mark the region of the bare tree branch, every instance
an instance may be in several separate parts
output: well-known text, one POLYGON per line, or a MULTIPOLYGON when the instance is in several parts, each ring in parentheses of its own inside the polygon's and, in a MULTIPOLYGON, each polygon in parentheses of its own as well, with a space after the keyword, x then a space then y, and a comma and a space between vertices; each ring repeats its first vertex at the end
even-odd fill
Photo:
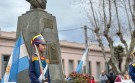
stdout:
POLYGON ((91 6, 92 14, 93 14, 94 22, 97 28, 97 24, 94 12, 93 5, 91 0, 89 0, 91 6))
MULTIPOLYGON (((124 4, 124 8, 126 12, 127 18, 128 20, 129 30, 131 34, 132 37, 132 27, 130 23, 129 16, 127 9, 126 3, 125 0, 123 0, 124 4)), ((128 1, 129 1, 130 0, 128 0, 128 1)))

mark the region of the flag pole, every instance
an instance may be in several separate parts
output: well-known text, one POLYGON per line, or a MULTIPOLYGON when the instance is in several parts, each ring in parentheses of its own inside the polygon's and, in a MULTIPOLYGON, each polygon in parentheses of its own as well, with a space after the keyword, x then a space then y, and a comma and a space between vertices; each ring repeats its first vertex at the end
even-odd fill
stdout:
MULTIPOLYGON (((88 54, 87 52, 86 56, 87 54, 85 62, 86 64, 83 68, 83 73, 85 74, 89 74, 89 65, 88 67, 89 59, 88 54)), ((85 24, 84 28, 85 34, 85 49, 89 48, 88 47, 88 39, 87 28, 88 28, 85 24)))
POLYGON ((43 68, 41 62, 40 55, 39 57, 39 52, 36 45, 34 43, 34 45, 36 52, 37 55, 39 60, 40 67, 42 72, 41 73, 43 80, 45 80, 45 77, 43 71, 44 73, 43 68))

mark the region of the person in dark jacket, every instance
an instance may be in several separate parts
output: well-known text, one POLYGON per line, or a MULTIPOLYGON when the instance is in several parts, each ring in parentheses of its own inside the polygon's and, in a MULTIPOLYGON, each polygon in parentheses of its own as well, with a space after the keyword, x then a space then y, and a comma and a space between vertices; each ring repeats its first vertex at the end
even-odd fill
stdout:
MULTIPOLYGON (((130 75, 133 82, 135 83, 135 62, 131 62, 129 65, 129 75, 130 75)), ((135 51, 131 53, 131 55, 134 59, 135 61, 135 51)))
POLYGON ((115 79, 115 75, 113 71, 114 70, 110 70, 109 74, 108 75, 108 79, 109 83, 114 83, 115 79))
POLYGON ((38 54, 34 53, 36 54, 33 54, 30 60, 29 73, 29 75, 31 83, 46 83, 46 82, 50 83, 50 77, 49 73, 48 64, 46 61, 45 55, 44 57, 43 54, 46 50, 46 42, 41 34, 40 34, 38 35, 37 35, 34 37, 33 38, 31 41, 31 44, 35 46, 35 49, 38 49, 35 51, 38 51, 38 54), (44 75, 44 70, 46 72, 44 75))

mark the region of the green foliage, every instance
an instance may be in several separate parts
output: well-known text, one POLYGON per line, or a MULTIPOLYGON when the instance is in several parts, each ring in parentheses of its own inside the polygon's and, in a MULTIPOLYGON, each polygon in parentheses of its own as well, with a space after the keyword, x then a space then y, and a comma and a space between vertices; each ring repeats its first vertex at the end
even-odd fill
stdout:
POLYGON ((114 54, 117 59, 119 59, 119 57, 123 57, 124 55, 124 48, 120 45, 116 46, 114 48, 114 54))
POLYGON ((122 57, 124 56, 124 49, 121 45, 117 45, 119 46, 114 47, 114 53, 115 57, 118 61, 118 66, 121 71, 122 59, 123 61, 122 57))

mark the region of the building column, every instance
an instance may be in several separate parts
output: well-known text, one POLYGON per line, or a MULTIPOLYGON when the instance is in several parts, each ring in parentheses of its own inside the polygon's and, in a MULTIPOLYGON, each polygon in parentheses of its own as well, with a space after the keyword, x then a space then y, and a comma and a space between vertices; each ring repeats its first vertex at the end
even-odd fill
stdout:
POLYGON ((69 74, 68 70, 69 72, 68 67, 68 59, 65 59, 64 65, 65 63, 65 70, 66 78, 69 74))

